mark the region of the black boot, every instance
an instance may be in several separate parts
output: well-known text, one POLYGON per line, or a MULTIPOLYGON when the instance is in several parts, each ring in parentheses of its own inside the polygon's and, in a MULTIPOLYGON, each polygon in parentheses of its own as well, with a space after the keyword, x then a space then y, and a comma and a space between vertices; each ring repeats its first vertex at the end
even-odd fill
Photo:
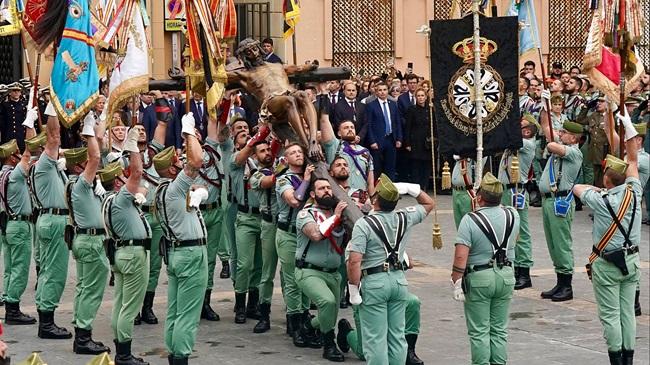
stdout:
POLYGON ((16 325, 28 325, 36 323, 36 319, 32 317, 21 312, 19 303, 15 303, 5 302, 5 310, 6 314, 5 316, 5 320, 7 324, 16 325))
POLYGON ((110 353, 110 349, 101 342, 95 342, 92 338, 92 331, 75 327, 75 338, 73 344, 73 352, 77 354, 95 355, 100 354, 106 352, 110 353))
POLYGON ((634 305, 635 312, 635 316, 639 316, 642 314, 640 300, 640 290, 637 290, 635 294, 635 307, 634 305))
POLYGON ((168 365, 173 365, 173 355, 169 354, 167 358, 168 358, 168 365))
POLYGON ((188 357, 179 358, 173 357, 172 356, 172 360, 171 364, 174 365, 187 365, 188 363, 188 357))
POLYGON ((246 306, 246 317, 249 318, 259 320, 261 315, 258 305, 259 301, 259 290, 256 288, 250 288, 248 294, 248 302, 246 306))
POLYGON ((235 293, 235 323, 240 324, 246 323, 246 305, 245 307, 246 299, 246 293, 235 293))
POLYGON ((44 312, 46 311, 38 311, 39 318, 39 322, 38 337, 44 339, 68 339, 72 338, 72 334, 66 329, 62 327, 57 326, 54 322, 54 311, 44 312))
POLYGON ((526 288, 532 287, 532 282, 530 276, 530 268, 520 267, 519 268, 515 267, 518 271, 518 277, 516 278, 516 282, 514 288, 516 290, 520 290, 526 288))
POLYGON ((115 341, 116 345, 116 350, 115 365, 149 365, 149 363, 144 361, 142 358, 134 357, 131 352, 131 347, 132 341, 120 342, 115 341))
POLYGON ((573 299, 572 282, 572 274, 560 274, 560 287, 550 299, 554 302, 559 302, 571 300, 573 299))
POLYGON ((227 261, 222 261, 222 269, 220 273, 220 278, 222 279, 226 279, 230 278, 230 268, 229 261, 225 260, 227 261))
POLYGON ((314 328, 311 324, 311 318, 307 312, 304 312, 302 319, 303 323, 298 332, 302 332, 302 335, 308 347, 316 349, 321 348, 323 345, 322 337, 320 331, 314 328))
POLYGON ((290 336, 291 337, 293 337, 293 332, 294 332, 293 328, 293 324, 291 320, 291 318, 289 314, 286 314, 286 334, 290 336))
POLYGON ((323 335, 323 353, 322 357, 330 361, 335 362, 343 362, 344 358, 343 354, 338 349, 334 340, 335 336, 334 330, 331 330, 323 335))
POLYGON ((140 313, 137 313, 136 317, 134 319, 134 325, 137 326, 142 324, 142 320, 141 315, 140 313))
POLYGON ((610 351, 608 353, 609 355, 610 365, 624 365, 625 363, 623 362, 622 353, 621 351, 614 352, 610 351))
POLYGON ((210 304, 211 296, 211 291, 209 288, 205 293, 203 304, 201 312, 201 318, 210 321, 219 321, 220 319, 219 315, 212 309, 210 304))
POLYGON ((155 296, 155 292, 147 291, 144 299, 141 314, 141 320, 148 324, 158 324, 158 320, 152 309, 153 305, 153 301, 155 296))
POLYGON ((298 347, 303 348, 308 346, 306 338, 303 335, 303 331, 301 331, 302 324, 303 320, 303 316, 302 313, 297 313, 295 314, 290 314, 289 317, 293 331, 292 337, 294 346, 298 347))
POLYGON ((622 352, 622 364, 625 365, 633 365, 634 350, 627 350, 623 349, 622 352))
POLYGON ((260 311, 260 317, 259 321, 254 328, 253 333, 262 333, 267 332, 270 328, 270 303, 262 303, 259 305, 260 311))
POLYGON ((419 358, 415 352, 416 343, 418 338, 418 334, 409 334, 405 336, 408 345, 407 352, 406 365, 424 365, 424 362, 419 358))
POLYGON ((348 333, 352 331, 352 327, 348 320, 343 318, 339 320, 338 325, 338 332, 336 338, 337 344, 341 351, 347 353, 350 349, 349 342, 348 344, 347 337, 348 333))
POLYGON ((557 292, 560 287, 560 276, 561 274, 556 273, 557 281, 556 280, 556 285, 551 289, 547 291, 543 291, 540 296, 544 299, 551 299, 552 296, 557 292))

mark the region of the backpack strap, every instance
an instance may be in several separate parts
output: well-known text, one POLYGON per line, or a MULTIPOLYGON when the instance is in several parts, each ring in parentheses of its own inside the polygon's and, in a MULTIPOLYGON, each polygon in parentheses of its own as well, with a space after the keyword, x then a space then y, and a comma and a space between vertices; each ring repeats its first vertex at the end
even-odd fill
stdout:
POLYGON ((155 211, 158 218, 165 237, 170 241, 173 242, 179 241, 177 237, 174 233, 170 226, 165 204, 166 198, 167 189, 172 181, 165 181, 160 184, 156 190, 155 195, 155 203, 156 207, 155 211))
POLYGON ((2 170, 0 177, 0 197, 3 209, 9 216, 14 217, 15 215, 10 206, 8 200, 8 194, 9 178, 14 168, 6 168, 2 170))
POLYGON ((493 259, 496 259, 498 263, 504 263, 506 258, 507 248, 510 236, 513 230, 515 221, 514 213, 510 209, 502 208, 505 216, 505 220, 503 236, 499 244, 499 240, 491 223, 481 211, 472 212, 468 213, 469 216, 484 234, 492 244, 493 248, 493 259))
POLYGON ((387 257, 385 262, 390 263, 396 263, 398 259, 398 255, 400 244, 406 232, 406 213, 399 211, 397 213, 398 223, 395 240, 394 241, 395 243, 393 247, 385 232, 386 231, 382 223, 378 217, 370 215, 364 217, 373 231, 380 239, 383 242, 387 257))

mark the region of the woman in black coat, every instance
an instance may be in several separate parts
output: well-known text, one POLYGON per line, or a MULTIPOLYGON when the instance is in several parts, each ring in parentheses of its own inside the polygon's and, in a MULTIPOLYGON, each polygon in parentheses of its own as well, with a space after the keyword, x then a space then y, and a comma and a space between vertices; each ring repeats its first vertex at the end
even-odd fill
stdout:
POLYGON ((419 184, 424 191, 429 187, 429 180, 432 174, 431 155, 432 142, 431 139, 431 129, 429 105, 426 91, 420 88, 415 91, 416 104, 409 107, 406 114, 406 118, 405 147, 409 154, 410 170, 413 183, 419 184))

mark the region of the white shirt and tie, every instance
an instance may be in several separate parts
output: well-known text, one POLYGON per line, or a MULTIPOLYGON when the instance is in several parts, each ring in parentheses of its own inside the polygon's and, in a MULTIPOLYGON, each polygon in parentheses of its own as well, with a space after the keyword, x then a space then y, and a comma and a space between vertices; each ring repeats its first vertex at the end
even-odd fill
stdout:
POLYGON ((381 105, 382 111, 384 118, 385 124, 385 128, 386 136, 390 135, 392 132, 392 126, 390 112, 390 108, 388 104, 388 100, 382 100, 380 99, 378 100, 381 105))
POLYGON ((353 118, 355 122, 356 120, 356 104, 355 100, 351 100, 346 98, 347 99, 345 99, 348 105, 349 105, 353 112, 353 118))

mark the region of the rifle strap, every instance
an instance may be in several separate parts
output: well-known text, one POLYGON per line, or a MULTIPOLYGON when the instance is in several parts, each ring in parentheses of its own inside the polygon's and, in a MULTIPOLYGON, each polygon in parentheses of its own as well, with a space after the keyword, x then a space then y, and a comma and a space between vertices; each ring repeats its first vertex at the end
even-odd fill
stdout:
POLYGON ((628 184, 624 195, 618 210, 619 211, 615 213, 608 200, 607 194, 603 195, 603 198, 610 214, 612 218, 612 222, 597 245, 592 248, 592 252, 589 257, 589 263, 593 263, 608 244, 618 228, 626 239, 625 246, 629 246, 629 234, 634 222, 637 200, 630 184, 628 184), (634 207, 630 224, 629 231, 624 230, 621 224, 622 219, 624 218, 632 201, 634 201, 634 207))

